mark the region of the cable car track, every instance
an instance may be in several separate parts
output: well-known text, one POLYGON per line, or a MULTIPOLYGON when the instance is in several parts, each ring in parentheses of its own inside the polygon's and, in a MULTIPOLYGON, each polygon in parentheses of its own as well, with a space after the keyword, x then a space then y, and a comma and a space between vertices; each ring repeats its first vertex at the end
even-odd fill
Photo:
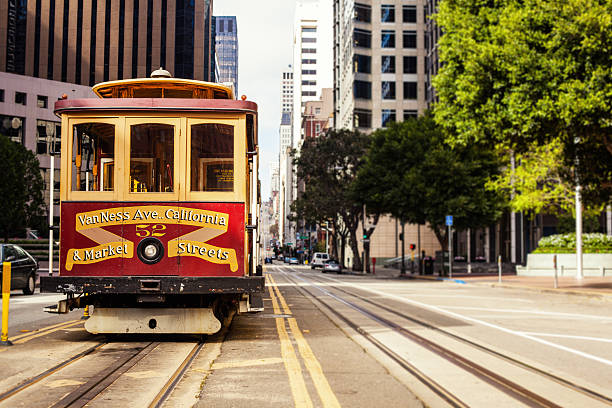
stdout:
MULTIPOLYGON (((280 270, 287 279, 295 284, 297 289, 316 298, 315 294, 306 287, 300 286, 296 279, 313 284, 319 291, 384 326, 414 341, 434 353, 469 372, 514 398, 530 406, 547 407, 559 407, 555 403, 507 379, 500 375, 421 336, 374 312, 322 287, 322 283, 329 284, 330 278, 315 276, 308 274, 289 274, 284 270, 280 270)), ((340 287, 334 286, 333 290, 355 298, 372 306, 383 310, 394 315, 462 342, 519 367, 545 377, 563 386, 607 404, 612 404, 612 399, 602 394, 554 375, 499 352, 447 331, 436 327, 431 324, 407 315, 382 304, 340 287)), ((406 369, 406 365, 412 366, 407 370, 414 375, 416 368, 383 345, 363 329, 338 312, 327 302, 318 297, 317 301, 321 302, 333 314, 406 369)), ((415 375, 418 379, 439 396, 451 394, 450 392, 426 376, 422 375, 415 375)), ((465 406, 456 404, 443 397, 448 402, 454 406, 465 406)))
MULTIPOLYGON (((83 407, 103 392, 118 379, 159 346, 163 342, 151 341, 119 351, 120 357, 116 361, 97 372, 86 381, 54 403, 51 401, 46 405, 54 408, 67 407, 83 407)), ((86 356, 93 356, 104 347, 112 343, 105 341, 97 344, 67 359, 47 370, 23 382, 0 395, 0 403, 15 397, 19 398, 20 394, 44 379, 56 374, 62 373, 72 364, 86 356)), ((188 354, 173 372, 169 378, 152 399, 148 407, 153 408, 162 407, 180 381, 184 374, 203 348, 204 342, 200 341, 196 343, 188 354)))

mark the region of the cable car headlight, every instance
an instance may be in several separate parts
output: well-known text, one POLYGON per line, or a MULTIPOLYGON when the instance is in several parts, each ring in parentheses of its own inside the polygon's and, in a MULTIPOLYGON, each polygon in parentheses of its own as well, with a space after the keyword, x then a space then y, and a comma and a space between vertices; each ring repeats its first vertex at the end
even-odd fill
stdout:
POLYGON ((138 244, 137 251, 138 258, 145 264, 154 264, 158 262, 163 258, 164 252, 164 248, 162 243, 159 239, 150 237, 144 239, 138 244))

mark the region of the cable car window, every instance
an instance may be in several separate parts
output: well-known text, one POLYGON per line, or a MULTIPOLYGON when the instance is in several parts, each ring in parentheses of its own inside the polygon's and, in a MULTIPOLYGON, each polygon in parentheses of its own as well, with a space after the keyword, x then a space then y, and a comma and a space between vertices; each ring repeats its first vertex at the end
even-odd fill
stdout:
POLYGON ((191 126, 191 191, 226 192, 234 190, 234 127, 230 125, 218 124, 199 124, 191 126))
POLYGON ((100 123, 85 123, 74 125, 73 130, 72 166, 72 191, 114 191, 114 168, 115 126, 110 124, 100 123))
POLYGON ((174 126, 162 124, 140 124, 131 126, 130 145, 130 192, 174 192, 174 182, 173 178, 174 168, 174 126))

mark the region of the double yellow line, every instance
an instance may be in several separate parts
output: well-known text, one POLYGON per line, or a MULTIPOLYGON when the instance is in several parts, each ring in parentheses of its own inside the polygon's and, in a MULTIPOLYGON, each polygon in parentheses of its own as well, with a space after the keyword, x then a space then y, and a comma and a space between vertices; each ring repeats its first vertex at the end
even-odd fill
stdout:
POLYGON ((45 327, 37 330, 33 332, 26 333, 19 335, 13 337, 9 339, 13 344, 20 344, 25 343, 35 338, 41 337, 57 331, 61 330, 84 323, 84 321, 79 319, 80 320, 72 320, 45 327))
MULTIPOLYGON (((282 359, 289 377, 289 381, 296 407, 314 407, 307 389, 300 363, 286 326, 287 322, 294 339, 301 357, 324 407, 334 408, 341 407, 326 378, 320 365, 302 333, 294 317, 276 317, 276 324, 281 346, 282 359)), ((267 285, 273 305, 275 315, 281 315, 281 304, 283 314, 292 315, 291 311, 279 289, 274 279, 270 274, 266 274, 267 285)))

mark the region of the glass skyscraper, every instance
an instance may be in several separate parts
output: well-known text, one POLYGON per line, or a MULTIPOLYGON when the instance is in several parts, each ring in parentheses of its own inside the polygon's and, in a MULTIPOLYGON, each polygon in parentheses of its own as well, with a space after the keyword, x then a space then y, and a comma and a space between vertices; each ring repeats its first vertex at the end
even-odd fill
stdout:
POLYGON ((215 16, 215 51, 218 63, 219 78, 219 82, 230 82, 234 84, 235 93, 238 94, 238 49, 237 26, 237 21, 235 16, 215 16))

